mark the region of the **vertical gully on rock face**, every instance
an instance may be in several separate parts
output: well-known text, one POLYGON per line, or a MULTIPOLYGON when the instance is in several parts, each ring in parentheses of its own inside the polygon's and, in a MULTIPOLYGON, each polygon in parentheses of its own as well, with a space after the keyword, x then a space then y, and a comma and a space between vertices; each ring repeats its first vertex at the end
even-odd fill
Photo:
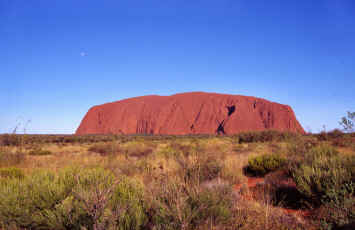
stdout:
POLYGON ((218 135, 219 134, 225 134, 224 128, 225 122, 225 120, 221 120, 223 121, 219 123, 218 120, 217 121, 219 124, 216 131, 218 135))
POLYGON ((225 126, 228 121, 230 116, 235 112, 236 108, 235 104, 230 106, 226 106, 226 107, 228 111, 227 118, 222 120, 220 123, 216 118, 216 121, 218 125, 216 131, 216 132, 218 135, 221 134, 223 135, 227 133, 225 132, 224 128, 225 126))

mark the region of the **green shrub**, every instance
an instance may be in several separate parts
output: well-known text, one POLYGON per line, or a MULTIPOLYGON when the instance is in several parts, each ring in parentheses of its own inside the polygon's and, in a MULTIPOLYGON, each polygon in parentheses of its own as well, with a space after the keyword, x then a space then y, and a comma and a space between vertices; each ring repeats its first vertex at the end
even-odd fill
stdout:
POLYGON ((203 190, 196 197, 192 197, 189 201, 190 205, 194 207, 203 207, 201 213, 200 211, 192 221, 197 225, 203 224, 206 220, 210 221, 215 224, 227 224, 230 220, 232 216, 233 202, 234 202, 233 197, 233 190, 231 187, 223 185, 224 186, 218 186, 203 190))
POLYGON ((11 179, 1 181, 0 188, 0 222, 6 226, 14 225, 20 228, 35 229, 46 229, 47 223, 44 215, 47 211, 52 210, 69 195, 63 183, 59 183, 54 174, 43 171, 39 171, 30 176, 25 177, 23 180, 11 179))
POLYGON ((149 212, 151 216, 152 222, 154 229, 183 229, 187 230, 192 229, 197 229, 202 225, 217 225, 224 224, 231 220, 233 203, 233 191, 229 186, 214 187, 209 189, 203 188, 194 183, 192 184, 181 182, 175 179, 170 178, 170 181, 165 181, 156 187, 154 192, 152 192, 151 204, 149 212))
POLYGON ((292 177, 296 184, 298 190, 309 199, 309 201, 316 205, 324 204, 329 202, 344 199, 349 193, 353 194, 355 189, 355 156, 342 156, 333 148, 327 145, 323 145, 314 148, 307 152, 301 160, 290 169, 292 177))
POLYGON ((333 201, 323 205, 315 211, 315 215, 314 219, 316 223, 319 223, 321 229, 354 229, 355 209, 355 199, 353 195, 347 197, 340 202, 333 201))
POLYGON ((194 178, 198 178, 201 181, 210 180, 215 178, 220 175, 223 166, 221 161, 210 159, 206 159, 205 161, 201 162, 191 165, 191 167, 187 168, 185 176, 190 179, 194 178))
POLYGON ((52 153, 52 152, 48 150, 44 150, 40 148, 36 148, 32 150, 29 152, 29 155, 38 156, 51 155, 52 153))
POLYGON ((5 227, 14 226, 18 228, 31 229, 100 229, 139 229, 145 222, 144 208, 142 199, 143 195, 141 187, 136 182, 123 178, 119 181, 109 172, 102 169, 68 169, 61 171, 58 175, 45 171, 38 171, 20 180, 8 177, 0 180, 0 224, 5 227))
POLYGON ((144 198, 143 186, 139 183, 133 180, 123 176, 113 192, 112 198, 109 204, 113 213, 120 212, 120 215, 113 221, 118 225, 118 229, 123 230, 140 229, 147 224, 146 206, 144 198))
POLYGON ((293 157, 298 156, 302 156, 311 149, 316 146, 320 144, 319 143, 317 139, 311 136, 303 136, 305 137, 296 138, 292 139, 287 142, 287 152, 289 156, 293 157))
POLYGON ((9 167, 7 168, 0 168, 0 178, 12 178, 23 179, 25 176, 24 172, 21 169, 13 167, 9 167))
POLYGON ((288 140, 299 136, 295 133, 286 132, 282 132, 274 130, 264 130, 262 131, 261 131, 242 132, 236 135, 237 141, 239 143, 244 143, 261 142, 282 141, 288 140))
POLYGON ((263 155, 252 158, 248 160, 248 164, 245 169, 246 173, 250 174, 254 176, 262 176, 270 172, 276 171, 277 170, 284 166, 286 162, 285 158, 279 155, 273 154, 265 154, 267 155, 263 155))
POLYGON ((194 181, 197 183, 207 180, 213 179, 219 176, 222 170, 223 166, 223 162, 221 158, 217 154, 206 152, 200 152, 195 151, 191 152, 179 152, 175 153, 174 157, 176 161, 180 167, 178 174, 186 181, 194 181))

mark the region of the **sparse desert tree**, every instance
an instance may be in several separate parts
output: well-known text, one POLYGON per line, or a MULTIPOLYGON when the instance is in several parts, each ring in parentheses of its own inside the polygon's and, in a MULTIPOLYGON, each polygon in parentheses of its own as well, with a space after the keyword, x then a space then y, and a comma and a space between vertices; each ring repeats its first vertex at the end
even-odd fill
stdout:
POLYGON ((342 117, 340 122, 339 123, 344 129, 346 131, 350 132, 354 131, 355 116, 355 112, 349 112, 348 110, 347 115, 347 117, 342 117))

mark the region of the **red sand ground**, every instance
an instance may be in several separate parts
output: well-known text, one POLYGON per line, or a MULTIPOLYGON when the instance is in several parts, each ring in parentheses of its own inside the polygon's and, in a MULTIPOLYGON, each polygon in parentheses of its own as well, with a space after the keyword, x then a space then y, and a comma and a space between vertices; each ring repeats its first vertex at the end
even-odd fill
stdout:
MULTIPOLYGON (((284 213, 291 215, 295 215, 304 218, 309 217, 311 212, 307 210, 292 209, 282 208, 280 207, 284 213)), ((265 182, 265 178, 261 178, 249 177, 247 183, 245 183, 249 190, 250 191, 255 187, 260 184, 264 184, 265 182)), ((241 189, 243 185, 244 184, 238 184, 234 186, 235 190, 239 192, 241 189)), ((244 198, 249 200, 253 199, 253 194, 246 194, 248 195, 243 195, 244 198)), ((295 186, 294 182, 293 184, 292 184, 287 181, 281 181, 280 183, 290 186, 295 186)))
POLYGON ((303 129, 297 120, 290 106, 284 105, 268 101, 260 98, 236 95, 231 95, 211 93, 195 92, 191 93, 185 93, 168 96, 145 96, 127 99, 92 107, 85 116, 75 134, 175 134, 179 135, 194 134, 234 134, 242 131, 271 129, 285 131, 304 133, 303 129))

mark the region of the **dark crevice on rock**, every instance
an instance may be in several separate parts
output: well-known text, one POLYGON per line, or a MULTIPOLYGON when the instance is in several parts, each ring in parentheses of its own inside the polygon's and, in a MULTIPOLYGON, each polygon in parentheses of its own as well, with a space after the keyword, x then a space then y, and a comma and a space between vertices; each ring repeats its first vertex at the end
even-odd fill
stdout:
POLYGON ((194 125, 196 124, 200 117, 201 113, 202 110, 205 104, 206 103, 202 103, 198 112, 191 126, 190 127, 190 131, 194 133, 195 132, 195 128, 194 125))
POLYGON ((234 113, 236 108, 235 105, 231 105, 233 106, 227 106, 228 112, 228 116, 230 116, 234 113))
POLYGON ((222 122, 218 122, 218 121, 217 119, 218 125, 216 132, 218 134, 224 134, 222 135, 226 134, 224 129, 225 121, 226 120, 222 120, 222 122))

